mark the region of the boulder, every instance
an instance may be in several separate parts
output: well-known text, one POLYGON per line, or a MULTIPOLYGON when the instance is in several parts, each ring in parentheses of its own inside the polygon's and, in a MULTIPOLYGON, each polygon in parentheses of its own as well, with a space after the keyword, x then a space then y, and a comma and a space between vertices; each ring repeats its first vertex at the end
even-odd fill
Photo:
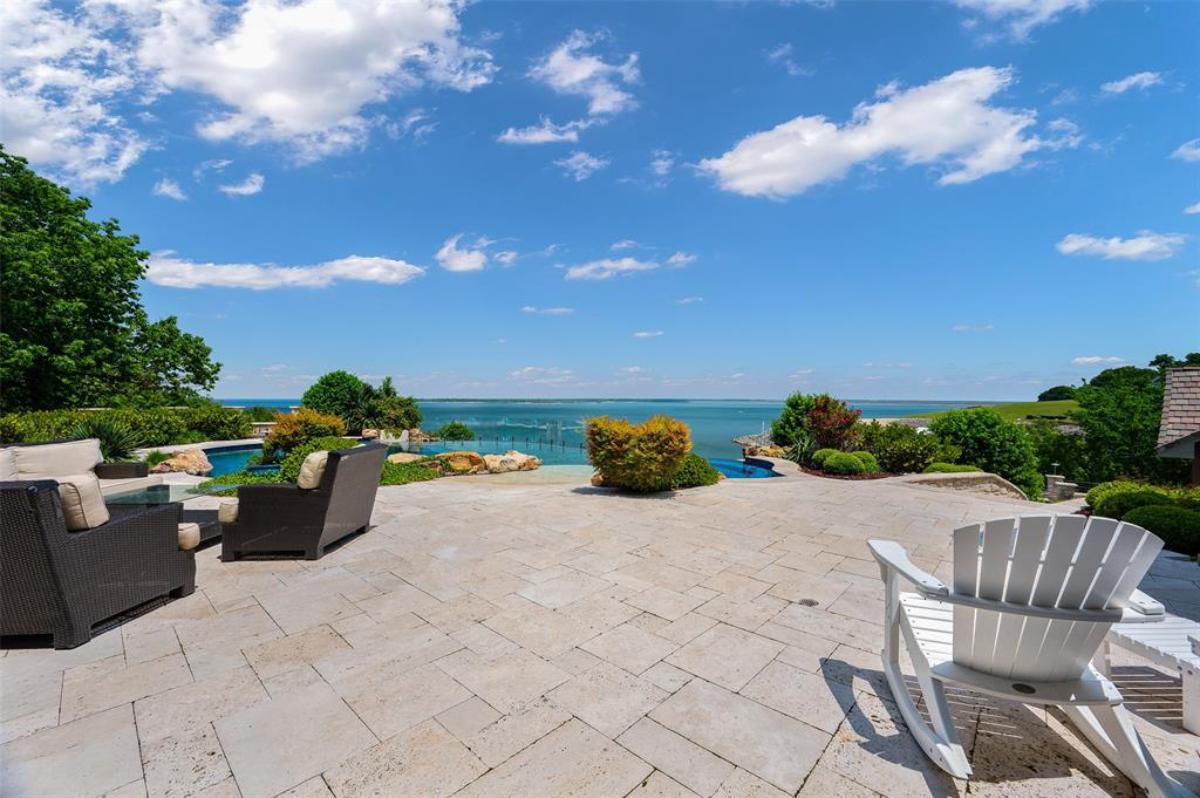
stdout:
POLYGON ((365 428, 361 430, 361 437, 365 439, 376 439, 380 437, 380 433, 379 429, 365 428))
POLYGON ((398 452, 387 457, 388 462, 396 464, 403 464, 410 463, 425 459, 424 455, 414 453, 398 452))
POLYGON ((515 471, 525 471, 537 469, 543 462, 535 456, 521 453, 515 450, 509 450, 503 455, 484 455, 485 469, 490 473, 503 473, 515 471))
POLYGON ((151 471, 155 473, 166 473, 175 472, 198 476, 207 476, 212 470, 213 466, 202 449, 198 448, 190 448, 176 454, 170 458, 155 466, 151 471))
POLYGON ((744 456, 760 456, 780 458, 787 458, 787 452, 785 448, 774 445, 767 445, 765 446, 755 446, 747 447, 744 451, 744 456))
POLYGON ((452 474, 457 475, 475 474, 484 469, 485 465, 484 459, 478 452, 461 450, 437 453, 434 457, 452 474))
POLYGON ((605 481, 603 477, 599 472, 594 472, 590 479, 590 485, 597 487, 605 487, 605 481))

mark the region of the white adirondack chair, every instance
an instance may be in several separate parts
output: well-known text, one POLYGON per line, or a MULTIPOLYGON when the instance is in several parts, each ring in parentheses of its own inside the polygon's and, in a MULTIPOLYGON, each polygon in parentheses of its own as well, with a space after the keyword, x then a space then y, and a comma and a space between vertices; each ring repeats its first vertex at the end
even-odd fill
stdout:
POLYGON ((972 771, 956 733, 943 686, 949 683, 999 699, 1060 707, 1099 751, 1154 798, 1192 795, 1157 766, 1141 739, 1116 687, 1089 663, 1113 623, 1142 615, 1137 606, 1155 602, 1135 589, 1164 543, 1140 527, 1107 519, 1064 514, 999 519, 958 528, 953 535, 953 587, 947 586, 912 563, 898 542, 879 540, 868 541, 886 585, 884 669, 895 700, 916 741, 934 762, 955 777, 969 779, 972 771), (902 635, 933 726, 925 722, 914 704, 900 667, 899 647, 902 635))

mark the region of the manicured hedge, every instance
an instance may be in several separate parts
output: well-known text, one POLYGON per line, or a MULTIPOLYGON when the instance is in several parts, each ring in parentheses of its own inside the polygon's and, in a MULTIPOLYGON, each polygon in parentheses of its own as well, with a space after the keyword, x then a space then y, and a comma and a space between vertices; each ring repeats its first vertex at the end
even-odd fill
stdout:
POLYGON ((359 444, 354 440, 333 436, 314 439, 298 446, 291 450, 282 460, 279 473, 286 482, 295 482, 298 478, 303 463, 309 454, 320 451, 338 451, 353 448, 359 444))
POLYGON ((984 470, 975 465, 938 462, 934 462, 924 469, 923 473, 955 473, 978 472, 984 470))
POLYGON ((1160 492, 1152 490, 1140 490, 1138 491, 1120 492, 1112 494, 1100 500, 1093 508, 1093 515, 1122 520, 1132 510, 1139 507, 1151 505, 1174 505, 1175 501, 1172 497, 1160 492))
POLYGON ((720 478, 720 474, 711 464, 708 460, 694 453, 688 453, 672 481, 672 487, 676 489, 682 489, 716 484, 720 478))
POLYGON ((589 461, 597 470, 606 485, 638 492, 656 492, 670 489, 674 478, 691 449, 690 428, 682 422, 666 416, 655 416, 636 426, 627 420, 598 417, 587 419, 586 436, 589 461))
POLYGON ((1200 554, 1200 512, 1177 506, 1155 505, 1144 505, 1130 510, 1124 517, 1124 521, 1140 526, 1161 538, 1164 542, 1167 549, 1194 557, 1200 554))
POLYGON ((864 467, 866 473, 878 473, 880 470, 880 465, 874 455, 870 451, 861 450, 850 453, 861 461, 864 467))
POLYGON ((830 448, 824 448, 814 451, 811 457, 811 464, 817 468, 823 468, 826 459, 832 455, 843 453, 839 450, 830 448))
POLYGON ((0 443, 32 443, 70 439, 75 428, 88 422, 105 422, 127 427, 143 446, 149 447, 217 440, 229 440, 249 437, 251 433, 250 417, 241 411, 208 404, 194 407, 137 409, 127 408, 96 410, 59 410, 12 413, 0 417, 0 443))
POLYGON ((832 474, 845 475, 854 475, 866 473, 868 469, 861 459, 852 453, 836 451, 823 458, 822 470, 832 474))

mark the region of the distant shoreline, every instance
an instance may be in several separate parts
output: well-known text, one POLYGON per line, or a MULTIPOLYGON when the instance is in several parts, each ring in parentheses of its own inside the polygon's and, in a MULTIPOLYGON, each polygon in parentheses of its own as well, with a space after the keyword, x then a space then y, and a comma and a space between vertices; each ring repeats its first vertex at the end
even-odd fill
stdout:
MULTIPOLYGON (((488 398, 416 397, 417 402, 492 403, 560 404, 580 403, 697 403, 701 402, 718 403, 756 403, 778 405, 783 403, 783 399, 705 398, 654 398, 650 399, 628 398, 522 398, 508 397, 488 398)), ((931 400, 911 399, 844 399, 848 403, 855 405, 908 404, 957 406, 994 406, 1023 400, 931 400)), ((298 397, 284 397, 220 398, 212 397, 213 401, 224 404, 236 404, 240 406, 250 406, 257 402, 300 405, 301 401, 298 397)))

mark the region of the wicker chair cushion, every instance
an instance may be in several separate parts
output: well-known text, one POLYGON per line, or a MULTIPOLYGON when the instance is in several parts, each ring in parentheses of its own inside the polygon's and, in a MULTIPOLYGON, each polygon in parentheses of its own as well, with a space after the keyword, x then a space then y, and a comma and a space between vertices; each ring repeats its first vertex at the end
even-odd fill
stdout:
POLYGON ((318 451, 307 456, 302 465, 297 482, 297 486, 302 489, 313 489, 319 487, 324 473, 329 455, 329 451, 318 451))
POLYGON ((104 501, 99 481, 93 472, 56 477, 59 487, 59 495, 67 531, 83 531, 99 526, 109 521, 110 515, 104 501))
POLYGON ((238 499, 233 498, 221 501, 218 508, 218 519, 221 524, 232 524, 236 523, 238 515, 239 505, 238 499))
POLYGON ((189 551, 196 548, 199 544, 201 540, 201 533, 199 525, 193 522, 178 523, 178 545, 181 550, 185 551, 189 551))
POLYGON ((81 474, 92 471, 103 460, 98 439, 93 438, 69 442, 12 447, 11 451, 20 480, 57 479, 64 476, 81 474))

